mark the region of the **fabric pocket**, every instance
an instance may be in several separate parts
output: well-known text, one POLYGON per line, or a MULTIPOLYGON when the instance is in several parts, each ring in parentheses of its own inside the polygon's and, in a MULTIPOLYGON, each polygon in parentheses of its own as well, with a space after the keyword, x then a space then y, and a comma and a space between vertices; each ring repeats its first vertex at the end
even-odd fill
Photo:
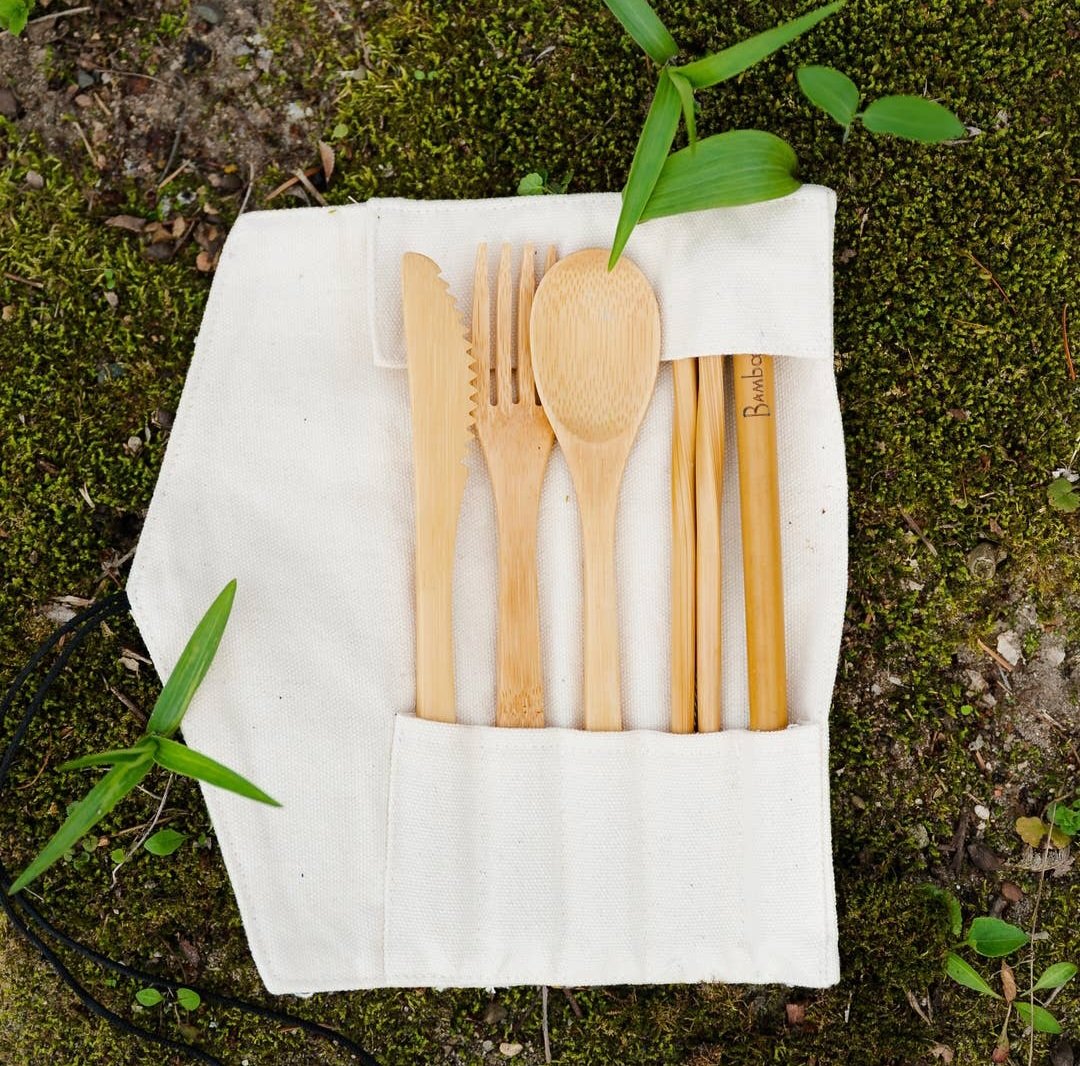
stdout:
POLYGON ((525 730, 437 723, 399 715, 395 725, 390 782, 384 949, 385 977, 393 985, 480 986, 535 984, 568 985, 716 981, 828 986, 839 979, 827 788, 827 728, 823 723, 801 724, 773 734, 737 730, 685 736, 642 730, 600 734, 561 729, 525 730))

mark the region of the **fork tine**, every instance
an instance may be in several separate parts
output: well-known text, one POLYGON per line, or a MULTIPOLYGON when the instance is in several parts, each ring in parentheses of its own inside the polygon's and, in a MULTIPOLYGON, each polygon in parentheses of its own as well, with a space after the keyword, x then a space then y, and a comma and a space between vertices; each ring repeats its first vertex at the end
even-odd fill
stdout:
POLYGON ((523 404, 533 404, 537 402, 535 385, 533 376, 530 337, 530 318, 535 285, 534 246, 527 243, 523 249, 518 295, 517 340, 518 399, 523 404))
POLYGON ((495 356, 496 402, 500 408, 506 408, 513 404, 512 359, 512 274, 511 249, 509 244, 503 244, 499 261, 496 288, 495 356))
POLYGON ((472 353, 476 369, 477 403, 479 409, 490 404, 490 308, 488 284, 488 260, 486 243, 478 244, 475 264, 471 331, 472 353))
MULTIPOLYGON (((525 246, 519 297, 518 335, 519 339, 519 397, 531 397, 534 404, 540 406, 540 399, 536 390, 532 364, 530 328, 531 309, 536 286, 534 267, 534 247, 530 244, 525 246)), ((557 259, 556 247, 550 244, 546 252, 544 270, 545 275, 554 265, 557 259)))

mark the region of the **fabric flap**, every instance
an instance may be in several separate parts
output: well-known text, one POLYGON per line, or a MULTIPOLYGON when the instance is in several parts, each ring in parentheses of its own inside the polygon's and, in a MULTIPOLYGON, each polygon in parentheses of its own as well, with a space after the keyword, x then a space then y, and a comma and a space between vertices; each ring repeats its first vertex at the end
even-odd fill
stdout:
MULTIPOLYGON (((805 185, 789 196, 766 202, 650 221, 637 227, 625 251, 644 272, 656 290, 663 317, 663 359, 742 353, 832 359, 832 252, 835 193, 826 187, 805 185)), ((477 244, 487 243, 493 270, 499 244, 508 243, 518 252, 529 242, 541 253, 552 243, 561 257, 587 247, 610 247, 621 203, 620 194, 601 193, 466 201, 370 200, 365 206, 372 216, 366 282, 372 349, 376 365, 403 368, 406 360, 402 319, 400 265, 404 252, 419 252, 437 261, 468 322, 477 244)))

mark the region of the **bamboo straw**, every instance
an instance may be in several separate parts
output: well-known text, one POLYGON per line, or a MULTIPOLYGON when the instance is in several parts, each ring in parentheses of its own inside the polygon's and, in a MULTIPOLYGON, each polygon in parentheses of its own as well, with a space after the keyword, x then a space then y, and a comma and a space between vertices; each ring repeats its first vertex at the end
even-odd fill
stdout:
POLYGON ((733 358, 735 411, 738 456, 746 629, 750 730, 777 730, 787 727, 785 655, 775 403, 774 367, 772 357, 759 355, 737 355, 733 358))

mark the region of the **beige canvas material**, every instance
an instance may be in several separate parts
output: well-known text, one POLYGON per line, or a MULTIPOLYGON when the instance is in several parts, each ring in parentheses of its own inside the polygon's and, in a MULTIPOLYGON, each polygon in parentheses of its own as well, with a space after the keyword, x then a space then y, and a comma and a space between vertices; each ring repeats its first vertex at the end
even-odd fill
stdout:
POLYGON ((496 528, 490 484, 475 442, 470 447, 454 577, 458 720, 454 726, 415 720, 412 597, 413 503, 408 394, 399 326, 390 310, 404 241, 443 264, 463 310, 472 290, 449 264, 470 264, 478 241, 555 241, 561 254, 610 239, 618 198, 608 194, 416 205, 400 201, 247 214, 234 227, 222 256, 129 584, 133 612, 158 670, 167 677, 196 621, 228 579, 239 579, 234 611, 217 657, 188 714, 183 731, 192 745, 250 777, 284 804, 274 810, 207 786, 204 791, 259 972, 270 992, 307 992, 396 985, 469 986, 720 980, 826 985, 839 978, 828 802, 828 712, 838 653, 846 586, 846 489, 842 433, 831 358, 832 192, 808 186, 786 200, 648 223, 636 232, 628 250, 658 289, 668 358, 678 337, 704 354, 740 350, 753 337, 776 362, 791 728, 779 734, 747 733, 735 444, 728 440, 724 516, 724 733, 694 736, 668 735, 671 371, 662 365, 657 390, 631 455, 619 503, 617 555, 624 733, 599 736, 581 732, 581 561, 576 501, 558 448, 544 483, 538 541, 542 649, 548 730, 494 729, 496 528), (758 240, 769 245, 775 279, 806 277, 777 300, 745 298, 741 310, 687 294, 690 287, 715 295, 763 267, 758 240), (694 249, 691 261, 673 262, 674 248, 694 249), (795 350, 802 326, 818 333, 795 350), (677 324, 694 307, 692 330, 677 324))

